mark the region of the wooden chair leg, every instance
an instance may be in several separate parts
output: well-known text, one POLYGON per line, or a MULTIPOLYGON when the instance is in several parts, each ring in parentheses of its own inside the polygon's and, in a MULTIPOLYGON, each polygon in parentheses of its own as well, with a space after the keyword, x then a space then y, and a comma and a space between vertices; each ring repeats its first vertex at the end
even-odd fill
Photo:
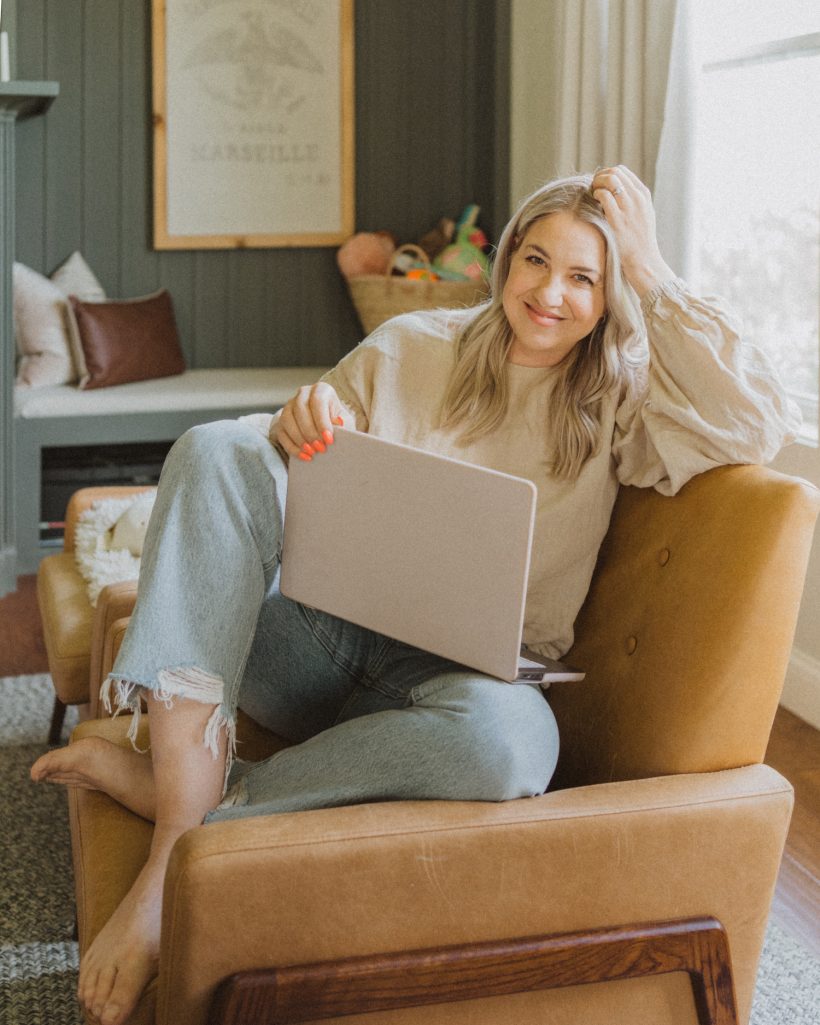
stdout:
POLYGON ((225 980, 216 991, 208 1025, 286 1025, 362 1013, 512 994, 527 991, 683 971, 690 975, 699 1025, 737 1025, 737 1013, 727 936, 721 924, 712 917, 475 944, 378 955, 239 973, 225 980))
POLYGON ((52 715, 47 742, 51 745, 55 745, 59 744, 66 711, 66 705, 55 695, 52 715))

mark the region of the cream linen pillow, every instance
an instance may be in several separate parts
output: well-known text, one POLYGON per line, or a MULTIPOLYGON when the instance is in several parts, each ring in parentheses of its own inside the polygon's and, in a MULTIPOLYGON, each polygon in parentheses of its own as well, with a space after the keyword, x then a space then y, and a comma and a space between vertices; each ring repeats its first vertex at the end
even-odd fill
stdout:
POLYGON ((19 355, 16 383, 27 388, 72 383, 78 375, 72 357, 73 348, 80 349, 75 319, 67 300, 68 294, 76 294, 89 301, 105 300, 105 292, 79 252, 75 252, 49 279, 20 263, 13 264, 13 307, 15 338, 19 355))
POLYGON ((73 294, 86 301, 104 301, 107 297, 101 285, 79 252, 75 251, 61 266, 51 274, 50 280, 60 288, 67 296, 73 294))

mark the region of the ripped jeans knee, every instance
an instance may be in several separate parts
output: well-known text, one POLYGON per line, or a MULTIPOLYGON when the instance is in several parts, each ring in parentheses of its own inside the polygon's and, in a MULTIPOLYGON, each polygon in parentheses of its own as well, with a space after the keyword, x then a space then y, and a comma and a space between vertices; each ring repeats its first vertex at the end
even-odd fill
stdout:
POLYGON ((203 746, 207 747, 215 760, 219 757, 220 732, 225 729, 227 737, 227 749, 223 795, 227 787, 227 780, 235 757, 236 741, 236 714, 226 712, 224 705, 224 683, 222 679, 197 667, 180 667, 158 671, 155 684, 130 680, 112 673, 101 686, 100 698, 109 716, 128 711, 132 712, 132 721, 127 735, 135 750, 139 750, 137 740, 142 711, 142 697, 150 695, 170 710, 173 706, 173 699, 179 697, 214 707, 203 732, 203 746))

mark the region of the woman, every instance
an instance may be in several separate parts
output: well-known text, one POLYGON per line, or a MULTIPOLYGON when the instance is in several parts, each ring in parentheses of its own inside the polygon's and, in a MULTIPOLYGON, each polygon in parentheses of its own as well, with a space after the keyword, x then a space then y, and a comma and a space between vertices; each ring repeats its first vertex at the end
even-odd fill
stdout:
POLYGON ((558 658, 567 650, 620 483, 649 486, 671 495, 693 475, 718 464, 767 461, 791 435, 795 419, 765 357, 744 345, 719 306, 694 298, 673 275, 658 251, 650 193, 630 170, 619 167, 550 184, 527 199, 502 235, 493 272, 492 299, 476 310, 409 315, 385 324, 313 387, 303 388, 269 424, 269 440, 247 423, 208 425, 180 438, 166 463, 143 557, 139 601, 106 695, 137 711, 144 695, 151 724, 151 758, 89 737, 34 764, 32 778, 101 789, 156 824, 149 859, 128 895, 89 949, 81 965, 79 995, 84 1007, 105 1025, 123 1023, 157 966, 162 884, 171 847, 182 832, 204 821, 401 797, 501 800, 543 793, 557 761, 558 733, 548 704, 538 687, 509 685, 289 601, 277 593, 278 563, 287 472, 283 456, 309 461, 323 456, 339 423, 533 479, 540 492, 523 640, 537 651, 558 658), (231 759, 236 702, 253 717, 294 744, 256 767, 231 759))

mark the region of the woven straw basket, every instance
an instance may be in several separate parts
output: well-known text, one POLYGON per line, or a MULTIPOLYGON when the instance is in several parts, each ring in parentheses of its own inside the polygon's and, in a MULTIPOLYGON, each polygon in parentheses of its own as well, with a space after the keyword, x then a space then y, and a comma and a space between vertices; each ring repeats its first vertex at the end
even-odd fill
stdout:
POLYGON ((464 308, 475 305, 488 297, 486 285, 472 280, 459 281, 445 280, 410 280, 401 276, 392 276, 390 272, 398 255, 403 252, 411 252, 419 261, 429 265, 427 255, 418 247, 409 244, 399 247, 393 255, 387 275, 363 275, 348 280, 349 292, 366 335, 388 319, 403 313, 440 308, 464 308))

